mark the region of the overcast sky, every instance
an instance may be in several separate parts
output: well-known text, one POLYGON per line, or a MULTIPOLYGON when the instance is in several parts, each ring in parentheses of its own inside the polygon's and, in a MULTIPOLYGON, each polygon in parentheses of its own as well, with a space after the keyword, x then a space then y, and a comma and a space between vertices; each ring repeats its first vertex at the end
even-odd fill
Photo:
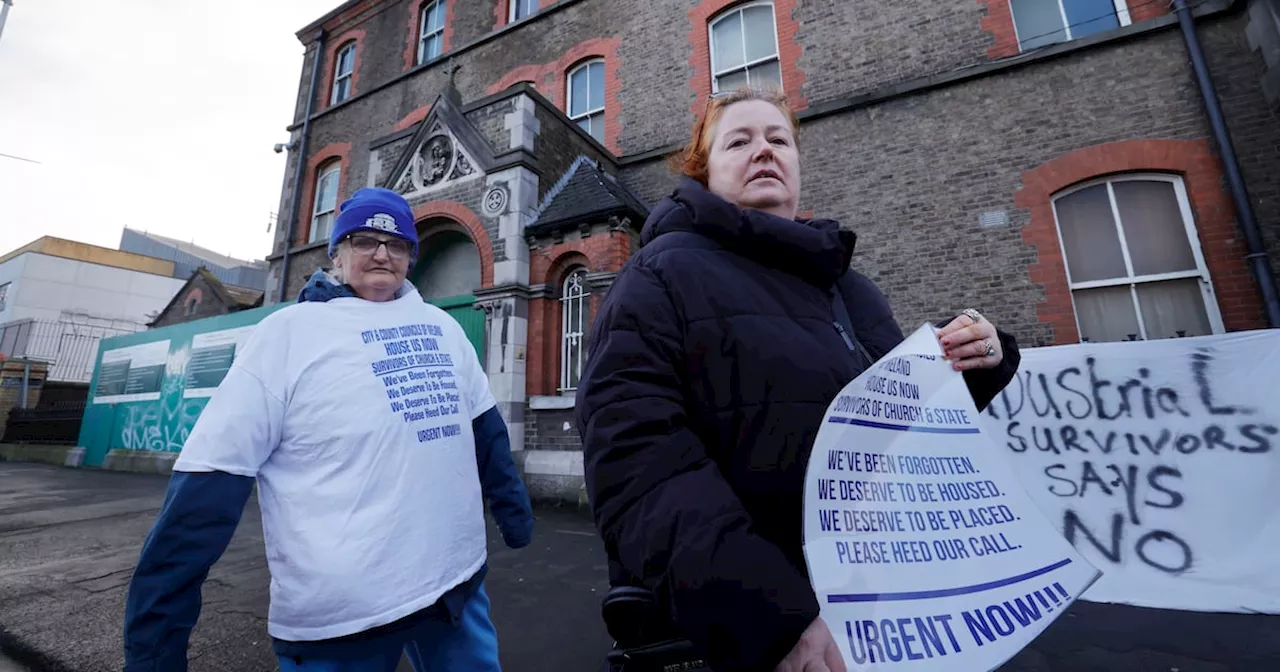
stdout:
POLYGON ((286 142, 303 60, 303 48, 294 33, 340 4, 341 0, 145 0, 14 0, 0 39, 0 154, 22 157, 38 164, 0 156, 0 255, 47 234, 117 249, 123 227, 143 229, 196 243, 234 257, 260 259, 270 252, 269 214, 278 210, 286 155, 272 152, 274 143, 286 142))

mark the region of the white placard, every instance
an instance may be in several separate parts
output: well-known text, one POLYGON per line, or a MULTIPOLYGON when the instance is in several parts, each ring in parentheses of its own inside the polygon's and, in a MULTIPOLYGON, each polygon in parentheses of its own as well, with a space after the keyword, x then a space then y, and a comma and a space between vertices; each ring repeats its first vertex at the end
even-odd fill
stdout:
POLYGON ((926 324, 846 387, 831 404, 815 441, 806 476, 804 516, 805 554, 823 617, 851 670, 879 671, 994 670, 1027 645, 1100 575, 1098 570, 1073 549, 1034 506, 996 444, 986 435, 962 375, 943 359, 935 328, 926 324))
POLYGON ((119 403, 157 400, 160 396, 171 342, 167 339, 104 351, 101 360, 93 403, 119 403))
POLYGON ((256 325, 240 327, 203 333, 193 336, 190 354, 184 371, 185 379, 184 398, 206 398, 212 396, 234 362, 236 356, 254 330, 256 325))
POLYGON ((1280 329, 1189 338, 1024 349, 1018 376, 983 414, 983 423, 1042 512, 1105 576, 1081 599, 1169 609, 1280 614, 1280 527, 1276 491, 1280 472, 1280 329))

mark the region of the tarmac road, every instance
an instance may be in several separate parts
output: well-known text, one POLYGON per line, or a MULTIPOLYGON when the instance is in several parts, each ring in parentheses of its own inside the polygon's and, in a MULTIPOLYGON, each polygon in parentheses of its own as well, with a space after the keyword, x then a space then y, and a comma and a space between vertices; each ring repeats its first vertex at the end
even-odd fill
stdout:
MULTIPOLYGON (((167 477, 0 462, 0 653, 31 667, 33 672, 80 672, 119 671, 123 664, 121 635, 125 592, 142 543, 162 503, 167 477)), ((603 554, 588 520, 576 512, 539 510, 534 544, 517 551, 504 548, 495 527, 491 536, 488 586, 504 669, 519 671, 596 670, 611 643, 599 618, 599 601, 607 587, 603 554)), ((278 669, 266 633, 268 578, 257 502, 250 501, 233 542, 212 570, 204 588, 204 606, 190 645, 190 672, 264 672, 278 669)))
MULTIPOLYGON (((0 672, 7 672, 5 655, 37 672, 100 672, 122 668, 121 629, 125 592, 140 546, 160 506, 167 482, 165 477, 0 462, 0 672)), ((504 669, 516 672, 596 672, 610 642, 599 619, 599 601, 607 587, 603 551, 586 516, 577 512, 539 509, 535 543, 519 552, 503 548, 496 530, 491 534, 489 587, 504 669)), ((1000 672, 1280 672, 1280 617, 1164 611, 1079 602, 1000 672)), ((257 503, 250 502, 237 535, 205 584, 203 613, 192 637, 190 672, 269 672, 277 669, 265 632, 268 582, 257 503)))

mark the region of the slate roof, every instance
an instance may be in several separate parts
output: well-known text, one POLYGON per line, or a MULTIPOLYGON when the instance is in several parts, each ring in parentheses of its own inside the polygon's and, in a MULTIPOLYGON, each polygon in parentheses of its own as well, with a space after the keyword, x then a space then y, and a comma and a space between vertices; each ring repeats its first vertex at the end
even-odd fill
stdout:
POLYGON ((220 280, 210 271, 202 266, 192 273, 184 285, 177 290, 166 307, 159 312, 156 317, 148 326, 159 322, 176 304, 197 277, 203 278, 212 291, 216 294, 218 299, 228 308, 228 312, 235 312, 261 306, 265 295, 264 291, 225 283, 220 280))
POLYGON ((648 214, 648 207, 613 175, 601 169, 598 164, 580 155, 544 198, 534 223, 527 227, 526 231, 533 234, 547 233, 559 227, 575 225, 585 220, 600 219, 613 215, 630 215, 638 228, 648 214))

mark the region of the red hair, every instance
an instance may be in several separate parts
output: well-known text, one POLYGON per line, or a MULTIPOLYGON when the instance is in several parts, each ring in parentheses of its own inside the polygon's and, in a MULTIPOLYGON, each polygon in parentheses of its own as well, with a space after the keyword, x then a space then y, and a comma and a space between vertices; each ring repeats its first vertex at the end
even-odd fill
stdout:
POLYGON ((704 113, 694 124, 689 142, 680 152, 673 156, 673 166, 677 172, 696 180, 704 186, 708 185, 708 164, 714 132, 725 110, 735 103, 756 100, 767 102, 775 106, 789 122, 797 143, 799 139, 799 124, 797 116, 787 103, 786 96, 781 91, 743 87, 731 92, 712 96, 707 99, 704 113))

